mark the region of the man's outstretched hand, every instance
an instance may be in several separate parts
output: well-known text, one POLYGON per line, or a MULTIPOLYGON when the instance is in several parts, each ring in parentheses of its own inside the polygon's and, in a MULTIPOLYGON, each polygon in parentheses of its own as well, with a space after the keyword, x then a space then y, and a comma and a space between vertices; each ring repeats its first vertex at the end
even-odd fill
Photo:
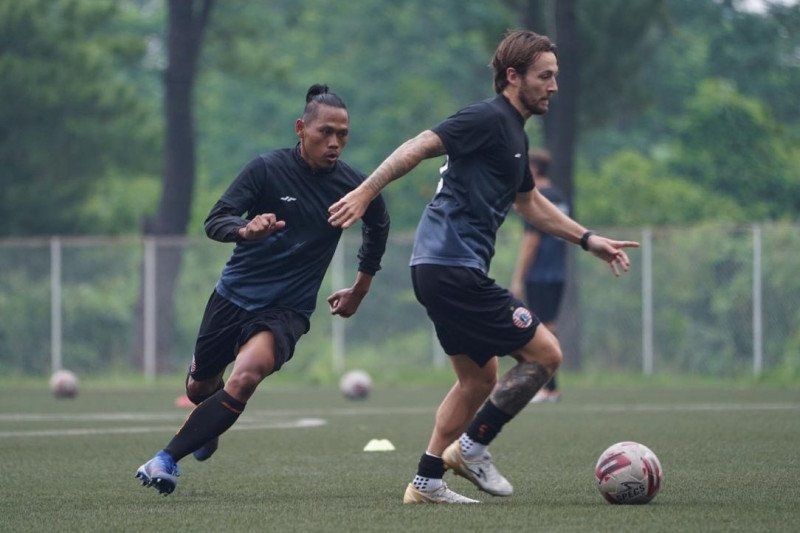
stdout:
POLYGON ((587 242, 588 251, 597 257, 607 262, 616 277, 630 270, 630 261, 623 248, 638 248, 640 243, 633 241, 618 241, 597 235, 591 235, 587 242))
POLYGON ((332 226, 347 229, 363 216, 368 206, 372 199, 366 194, 358 189, 355 189, 330 206, 328 210, 330 214, 328 221, 332 226))

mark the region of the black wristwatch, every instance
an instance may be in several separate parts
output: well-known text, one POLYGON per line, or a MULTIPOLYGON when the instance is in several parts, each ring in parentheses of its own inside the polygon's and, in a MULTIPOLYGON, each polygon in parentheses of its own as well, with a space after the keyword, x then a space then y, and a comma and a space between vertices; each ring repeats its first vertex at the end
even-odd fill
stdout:
POLYGON ((580 240, 580 245, 582 249, 587 251, 589 250, 588 245, 588 240, 591 236, 596 234, 592 231, 586 231, 582 236, 580 240))

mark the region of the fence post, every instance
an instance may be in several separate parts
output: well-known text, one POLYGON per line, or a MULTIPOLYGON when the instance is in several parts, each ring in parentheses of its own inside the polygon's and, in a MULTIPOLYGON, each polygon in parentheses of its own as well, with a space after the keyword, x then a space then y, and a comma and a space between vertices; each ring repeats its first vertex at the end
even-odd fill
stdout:
POLYGON ((62 344, 62 276, 61 272, 62 262, 62 245, 60 237, 52 237, 50 241, 51 285, 51 372, 63 369, 62 344))
POLYGON ((642 357, 643 373, 648 376, 653 374, 654 366, 653 333, 653 290, 652 267, 652 228, 644 228, 642 232, 642 357))
POLYGON ((143 368, 145 380, 149 382, 154 381, 156 374, 156 329, 157 325, 156 288, 156 237, 145 237, 144 242, 144 264, 143 297, 143 368))
MULTIPOLYGON (((332 366, 335 373, 340 374, 345 370, 345 347, 346 343, 345 322, 342 318, 330 314, 332 323, 332 366)), ((333 257, 331 273, 331 280, 333 287, 333 291, 338 290, 344 286, 345 240, 344 235, 342 235, 333 257)))
POLYGON ((753 310, 753 372, 755 376, 759 376, 762 372, 763 368, 763 344, 762 299, 762 234, 761 227, 757 224, 753 224, 752 228, 753 238, 753 284, 752 288, 753 310))

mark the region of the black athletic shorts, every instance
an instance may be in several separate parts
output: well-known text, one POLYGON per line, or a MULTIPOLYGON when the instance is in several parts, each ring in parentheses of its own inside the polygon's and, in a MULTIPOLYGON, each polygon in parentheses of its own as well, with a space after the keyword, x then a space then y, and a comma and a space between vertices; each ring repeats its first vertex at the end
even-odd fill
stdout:
POLYGON ((437 336, 445 352, 449 355, 465 354, 482 367, 495 355, 505 355, 515 353, 532 339, 539 322, 538 318, 529 311, 523 303, 476 268, 422 264, 411 267, 412 282, 417 300, 425 307, 428 315, 434 324, 437 336))
POLYGON ((531 309, 543 323, 547 323, 554 322, 557 318, 564 287, 564 282, 526 282, 526 296, 527 302, 531 309))
POLYGON ((275 344, 275 365, 273 371, 277 372, 293 355, 297 340, 309 330, 309 322, 303 315, 286 308, 269 308, 253 311, 249 311, 238 306, 218 294, 215 289, 208 301, 200 327, 189 374, 196 380, 205 380, 220 374, 236 357, 240 348, 254 335, 262 331, 271 331, 275 344))

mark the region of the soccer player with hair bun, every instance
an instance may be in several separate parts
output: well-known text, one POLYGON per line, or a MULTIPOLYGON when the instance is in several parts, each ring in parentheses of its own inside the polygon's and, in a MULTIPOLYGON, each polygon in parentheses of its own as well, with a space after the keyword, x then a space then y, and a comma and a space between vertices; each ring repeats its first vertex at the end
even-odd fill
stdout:
MULTIPOLYGON (((174 491, 179 473, 178 462, 188 454, 203 462, 217 450, 219 436, 234 424, 261 381, 278 370, 292 358, 297 340, 309 330, 309 319, 315 308, 318 292, 343 231, 329 225, 327 207, 357 187, 366 176, 340 159, 349 137, 349 114, 343 101, 325 85, 313 85, 307 92, 304 111, 294 124, 299 141, 295 147, 264 152, 247 164, 212 209, 205 223, 206 233, 212 240, 237 243, 206 305, 186 383, 186 395, 197 406, 166 447, 137 470, 136 477, 165 495, 174 491), (226 382, 221 379, 230 362, 234 366, 226 382)), ((380 266, 389 231, 389 219, 383 199, 377 195, 365 206, 358 271, 353 286, 336 291, 327 299, 332 314, 350 318, 356 312, 380 266)))
POLYGON ((523 409, 562 363, 562 353, 556 337, 518 299, 487 276, 498 230, 512 205, 532 226, 579 246, 608 263, 615 276, 629 269, 630 263, 624 248, 639 246, 634 242, 613 240, 593 233, 563 213, 535 188, 527 158, 528 140, 523 127, 529 117, 547 113, 550 99, 556 93, 558 68, 555 45, 546 37, 527 30, 509 31, 497 47, 492 62, 496 96, 467 107, 398 147, 361 185, 330 207, 330 224, 345 228, 357 221, 385 186, 409 172, 424 159, 446 155, 437 192, 425 209, 417 229, 411 260, 411 276, 416 296, 434 324, 440 343, 451 360, 457 379, 437 410, 433 432, 419 463, 417 473, 405 491, 403 503, 478 503, 449 489, 442 479, 447 467, 495 497, 512 495, 513 487, 497 470, 487 448, 503 427, 523 409), (511 355, 518 363, 498 380, 497 356, 511 355))

